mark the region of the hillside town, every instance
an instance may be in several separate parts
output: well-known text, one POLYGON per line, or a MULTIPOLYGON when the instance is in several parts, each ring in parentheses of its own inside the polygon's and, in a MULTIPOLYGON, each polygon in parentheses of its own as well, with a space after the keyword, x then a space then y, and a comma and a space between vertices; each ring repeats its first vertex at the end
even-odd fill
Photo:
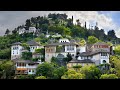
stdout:
MULTIPOLYGON (((3 54, 0 53, 0 57, 3 62, 2 62, 0 67, 1 71, 1 79, 8 79, 12 77, 12 78, 17 79, 103 79, 107 78, 114 79, 118 79, 119 77, 119 70, 117 64, 119 64, 118 60, 119 58, 119 39, 115 35, 111 37, 109 34, 107 35, 104 34, 103 30, 99 30, 98 26, 97 28, 97 22, 95 27, 87 29, 86 26, 86 21, 84 26, 82 28, 80 21, 81 20, 76 20, 77 24, 75 26, 73 23, 73 15, 71 19, 66 19, 66 15, 58 14, 59 19, 51 20, 54 18, 51 16, 55 14, 49 14, 50 18, 42 17, 38 17, 39 21, 39 25, 35 20, 37 19, 32 17, 31 22, 29 21, 31 20, 26 20, 26 25, 19 26, 19 27, 12 31, 12 34, 8 33, 10 32, 7 28, 4 38, 9 38, 10 40, 6 47, 5 45, 4 52, 5 50, 7 51, 3 54), (85 34, 84 36, 85 30, 87 34, 89 31, 96 34, 96 38, 93 34, 86 36, 85 34), (6 69, 6 68, 8 64, 10 70, 6 69), (98 34, 98 33, 94 31, 96 30, 101 33, 98 34), (46 23, 48 23, 48 29, 46 29, 47 25, 46 23), (43 22, 44 22, 43 26, 41 26, 43 22), (97 34, 99 37, 97 39, 97 34), (6 73, 11 73, 11 75, 6 73), (55 22, 53 21, 58 20, 55 22), (103 35, 101 34, 102 31, 103 35), (111 39, 111 41, 108 40, 111 39), (6 50, 9 49, 9 51, 6 50)), ((113 33, 115 31, 109 31, 109 33, 113 33)), ((1 50, 2 50, 4 46, 0 46, 1 50)))
MULTIPOLYGON (((68 68, 72 68, 73 66, 80 65, 82 66, 94 64, 97 65, 108 63, 108 64, 110 63, 109 60, 110 54, 111 56, 113 52, 110 46, 106 43, 102 42, 98 42, 92 45, 90 45, 85 42, 85 44, 81 46, 82 45, 79 45, 77 41, 73 40, 70 40, 66 38, 61 38, 63 39, 59 39, 59 41, 55 43, 51 43, 44 46, 37 42, 32 40, 26 42, 30 50, 27 50, 24 46, 23 47, 21 42, 19 42, 13 43, 11 47, 11 61, 12 59, 15 63, 16 69, 15 73, 18 74, 34 74, 36 73, 36 69, 38 65, 43 63, 40 58, 44 56, 43 55, 39 55, 41 54, 34 52, 38 49, 40 49, 44 48, 45 50, 45 62, 51 62, 52 57, 57 57, 60 62, 60 64, 65 66, 66 65, 67 67, 68 68), (30 60, 22 60, 22 53, 25 52, 31 52, 32 54, 32 58, 39 58, 38 61, 34 61, 34 62, 30 60), (72 60, 67 63, 67 65, 64 63, 63 60, 66 56, 67 58, 67 54, 70 54, 72 56, 72 60)), ((19 30, 19 34, 23 34, 24 33, 27 31, 27 33, 33 32, 34 34, 37 31, 35 27, 30 27, 28 31, 22 28, 22 29, 19 30)))

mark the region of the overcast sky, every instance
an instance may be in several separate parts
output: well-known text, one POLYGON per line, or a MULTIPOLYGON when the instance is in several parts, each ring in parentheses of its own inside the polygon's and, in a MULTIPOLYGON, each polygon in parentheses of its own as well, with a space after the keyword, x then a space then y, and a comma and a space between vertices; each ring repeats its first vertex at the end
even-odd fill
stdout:
POLYGON ((25 24, 26 19, 30 19, 31 17, 35 17, 39 16, 48 15, 50 13, 66 13, 68 16, 68 18, 71 18, 73 14, 74 20, 75 23, 76 19, 80 19, 80 22, 84 24, 85 20, 87 22, 87 26, 89 26, 89 24, 93 25, 94 26, 96 22, 98 22, 98 26, 101 30, 101 28, 105 30, 106 33, 109 29, 110 30, 114 29, 116 33, 116 35, 120 38, 120 12, 118 11, 0 11, 0 35, 4 35, 5 32, 7 28, 11 30, 12 30, 18 26, 19 25, 25 24))

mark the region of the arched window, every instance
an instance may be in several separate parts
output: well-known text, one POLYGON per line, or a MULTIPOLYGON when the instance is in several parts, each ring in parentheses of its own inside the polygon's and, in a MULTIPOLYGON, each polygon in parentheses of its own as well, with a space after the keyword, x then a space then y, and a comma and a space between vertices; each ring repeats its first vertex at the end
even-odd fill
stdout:
POLYGON ((103 60, 103 63, 106 63, 106 60, 103 60))

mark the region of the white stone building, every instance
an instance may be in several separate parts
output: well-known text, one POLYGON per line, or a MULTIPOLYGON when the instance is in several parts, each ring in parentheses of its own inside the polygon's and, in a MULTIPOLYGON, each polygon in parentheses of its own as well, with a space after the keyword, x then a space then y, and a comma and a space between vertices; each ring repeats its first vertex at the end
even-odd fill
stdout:
POLYGON ((18 32, 20 34, 22 34, 26 32, 25 28, 20 28, 18 32))
POLYGON ((49 44, 45 46, 45 61, 50 62, 51 62, 51 58, 53 57, 57 57, 59 54, 63 55, 63 57, 67 57, 67 55, 68 53, 72 55, 72 57, 75 57, 76 56, 76 52, 77 44, 73 43, 65 42, 61 42, 63 43, 55 43, 49 44))
POLYGON ((59 43, 69 42, 68 43, 70 42, 69 39, 63 38, 64 39, 59 39, 59 43))
MULTIPOLYGON (((18 59, 20 59, 22 56, 22 52, 29 52, 27 49, 26 51, 22 45, 22 43, 18 42, 15 43, 13 43, 11 47, 11 60, 18 59)), ((32 40, 30 41, 28 41, 27 44, 28 44, 30 48, 30 52, 34 53, 35 51, 35 49, 45 48, 43 46, 32 40)))
POLYGON ((30 60, 16 60, 14 61, 15 65, 15 74, 18 75, 23 75, 32 74, 36 74, 36 69, 38 65, 44 63, 40 61, 36 62, 34 62, 30 60))
POLYGON ((89 64, 93 64, 98 65, 108 63, 109 64, 110 50, 110 46, 108 44, 101 42, 97 42, 99 43, 96 43, 92 45, 89 46, 91 47, 87 46, 87 48, 86 52, 83 52, 77 55, 77 57, 73 59, 73 60, 68 63, 68 67, 73 67, 71 66, 81 64, 83 67, 86 63, 88 65, 89 64))
POLYGON ((78 60, 90 60, 94 62, 95 62, 96 65, 107 63, 109 63, 109 55, 110 57, 109 52, 101 52, 97 51, 95 52, 86 52, 82 53, 78 56, 78 60))
POLYGON ((34 53, 35 51, 35 49, 45 48, 38 43, 33 40, 30 41, 28 41, 27 44, 28 44, 30 48, 30 52, 34 53))
POLYGON ((34 34, 36 32, 36 28, 34 27, 29 27, 29 33, 33 32, 34 34))
POLYGON ((11 47, 11 60, 15 59, 19 59, 21 57, 22 53, 21 52, 23 48, 24 47, 22 47, 20 42, 15 42, 17 43, 13 43, 11 47))

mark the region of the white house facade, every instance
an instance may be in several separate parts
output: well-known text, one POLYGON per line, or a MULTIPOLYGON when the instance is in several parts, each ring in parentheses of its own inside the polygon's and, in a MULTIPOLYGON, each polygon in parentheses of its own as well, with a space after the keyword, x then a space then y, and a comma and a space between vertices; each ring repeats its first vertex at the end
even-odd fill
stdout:
POLYGON ((32 74, 36 74, 36 69, 39 64, 42 64, 42 62, 35 62, 28 60, 17 60, 13 61, 15 62, 15 68, 16 66, 15 74, 19 75, 18 74, 20 75, 21 74, 29 74, 27 75, 32 74))
POLYGON ((24 32, 26 31, 25 28, 20 28, 18 32, 20 34, 26 33, 24 32))
POLYGON ((24 47, 22 47, 20 42, 15 42, 17 43, 12 44, 11 49, 11 60, 20 58, 22 53, 21 52, 23 48, 24 47))
POLYGON ((64 38, 63 39, 59 39, 59 43, 69 42, 68 43, 70 42, 68 39, 64 38))
POLYGON ((96 65, 107 63, 109 63, 109 52, 93 52, 95 53, 90 53, 86 55, 85 54, 87 53, 82 53, 79 57, 78 55, 78 60, 83 60, 88 59, 93 61, 93 63, 94 61, 96 65))
POLYGON ((45 48, 38 43, 33 40, 30 41, 28 41, 27 44, 28 44, 30 48, 30 52, 34 53, 36 49, 45 48))
POLYGON ((65 43, 55 43, 49 44, 45 46, 45 61, 50 62, 52 57, 54 57, 52 56, 56 57, 60 54, 64 56, 64 58, 65 56, 66 58, 68 53, 72 55, 72 57, 75 57, 76 55, 76 47, 77 45, 73 43, 63 42, 65 43), (60 51, 58 51, 58 48, 61 47, 60 51))
POLYGON ((34 27, 29 27, 29 33, 33 32, 34 34, 36 32, 36 28, 34 27))

